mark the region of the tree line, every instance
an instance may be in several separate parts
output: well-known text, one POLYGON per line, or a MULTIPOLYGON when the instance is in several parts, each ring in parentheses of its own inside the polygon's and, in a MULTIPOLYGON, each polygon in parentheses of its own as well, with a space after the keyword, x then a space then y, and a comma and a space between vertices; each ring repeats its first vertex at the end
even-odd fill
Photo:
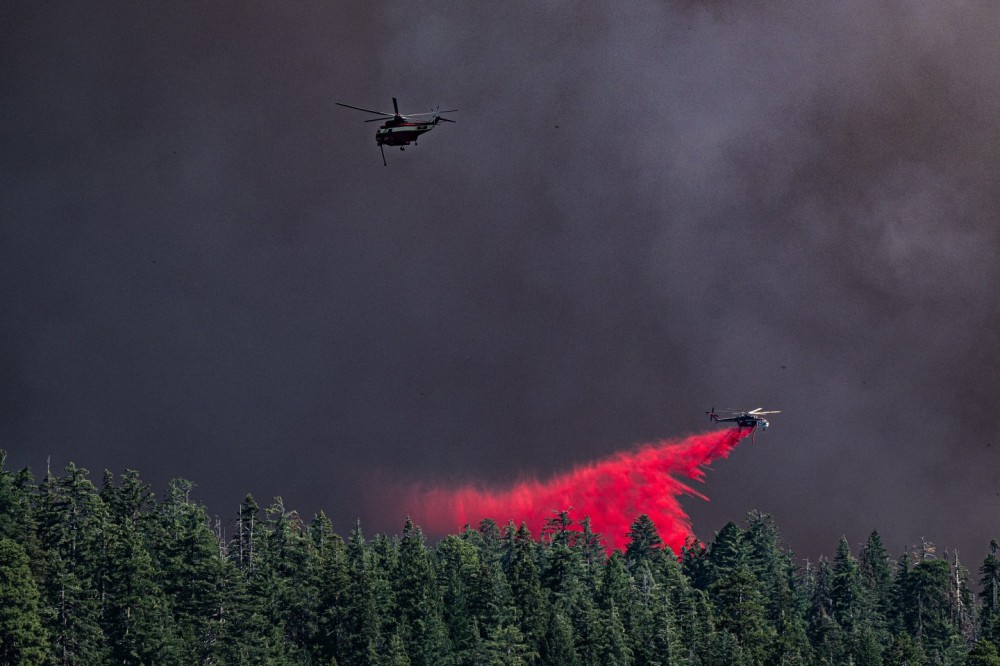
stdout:
POLYGON ((856 554, 842 537, 833 557, 802 563, 792 557, 770 515, 752 511, 740 525, 729 523, 706 544, 692 540, 677 554, 665 548, 650 518, 640 514, 631 525, 626 549, 609 555, 586 519, 576 524, 566 512, 554 512, 539 536, 513 523, 501 526, 488 519, 428 546, 420 528, 407 519, 400 535, 364 537, 359 523, 343 540, 322 512, 307 522, 277 499, 264 510, 248 495, 231 521, 223 522, 190 498, 191 482, 173 480, 159 501, 134 470, 117 477, 106 471, 99 490, 75 464, 36 483, 29 470, 7 471, 0 450, 0 664, 316 664, 344 666, 601 665, 644 666, 794 664, 839 665, 1000 664, 999 547, 994 540, 978 571, 979 593, 969 588, 970 571, 926 542, 893 559, 874 530, 856 554))

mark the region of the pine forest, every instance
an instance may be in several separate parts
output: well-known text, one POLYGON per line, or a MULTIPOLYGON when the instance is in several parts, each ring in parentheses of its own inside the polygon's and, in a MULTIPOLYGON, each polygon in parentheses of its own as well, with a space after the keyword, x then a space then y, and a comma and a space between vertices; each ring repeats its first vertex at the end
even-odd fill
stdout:
POLYGON ((929 542, 892 555, 874 530, 863 544, 831 543, 832 556, 812 563, 798 558, 784 545, 773 518, 757 511, 725 526, 707 543, 692 541, 678 554, 664 547, 650 518, 636 515, 625 550, 609 553, 586 519, 575 523, 566 512, 555 512, 539 535, 522 526, 485 521, 430 544, 419 527, 404 517, 400 535, 364 535, 360 524, 341 538, 323 512, 305 520, 277 498, 266 508, 247 495, 235 515, 218 519, 190 497, 191 483, 175 479, 159 498, 131 469, 118 477, 106 471, 99 489, 83 469, 70 464, 60 477, 48 472, 39 483, 28 470, 7 471, 0 451, 0 664, 270 664, 461 666, 525 665, 631 666, 827 664, 832 665, 1000 664, 1000 564, 996 540, 984 545, 983 557, 971 570, 929 542))

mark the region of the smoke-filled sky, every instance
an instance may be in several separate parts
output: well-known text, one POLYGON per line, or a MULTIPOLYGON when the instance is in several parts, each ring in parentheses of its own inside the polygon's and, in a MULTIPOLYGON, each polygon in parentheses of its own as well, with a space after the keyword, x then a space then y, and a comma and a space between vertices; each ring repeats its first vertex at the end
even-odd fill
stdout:
POLYGON ((345 534, 359 517, 366 532, 399 531, 408 509, 389 494, 374 504, 361 501, 375 478, 406 484, 507 486, 521 480, 554 476, 635 445, 712 429, 704 413, 710 406, 779 409, 770 429, 716 465, 684 505, 702 539, 753 508, 774 514, 787 543, 804 557, 833 552, 841 534, 857 545, 875 528, 895 553, 924 537, 976 564, 985 554, 1000 512, 1000 10, 995 2, 551 2, 41 3, 16 0, 0 6, 0 447, 9 450, 8 468, 80 465, 93 471, 135 469, 160 492, 171 477, 189 477, 212 512, 230 517, 247 491, 266 505, 275 494, 307 516, 323 508, 345 534), (394 95, 404 113, 457 107, 453 119, 404 152, 390 148, 384 168, 366 115, 333 102, 389 110, 394 95))

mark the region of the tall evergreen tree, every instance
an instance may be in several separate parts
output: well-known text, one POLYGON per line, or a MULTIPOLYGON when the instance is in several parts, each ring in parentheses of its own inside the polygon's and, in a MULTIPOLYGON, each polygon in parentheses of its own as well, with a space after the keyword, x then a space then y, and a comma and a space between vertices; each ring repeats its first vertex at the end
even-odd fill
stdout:
POLYGON ((769 659, 771 649, 776 633, 772 625, 767 621, 759 583, 746 564, 739 564, 733 569, 719 576, 710 589, 718 611, 718 627, 736 637, 743 650, 755 662, 766 663, 769 659))
POLYGON ((981 623, 981 636, 995 644, 1000 643, 1000 560, 997 556, 997 552, 1000 548, 1000 544, 994 539, 990 543, 990 551, 979 568, 981 589, 980 595, 982 600, 981 623))
POLYGON ((378 652, 381 642, 381 619, 375 597, 377 587, 375 567, 373 557, 366 545, 359 522, 349 537, 347 552, 349 575, 349 586, 347 591, 344 615, 344 640, 339 646, 338 661, 341 666, 375 666, 379 661, 378 652))
POLYGON ((561 612, 554 610, 549 616, 549 625, 539 651, 540 662, 548 666, 576 666, 579 662, 576 654, 574 633, 572 622, 561 612))
POLYGON ((625 551, 625 560, 630 569, 634 571, 643 563, 657 561, 663 554, 663 542, 652 520, 645 514, 641 514, 633 522, 627 535, 630 540, 625 551))
MULTIPOLYGON (((554 610, 571 616, 574 605, 578 603, 582 595, 587 594, 585 579, 586 567, 581 549, 575 547, 577 532, 568 530, 572 523, 566 512, 562 512, 551 520, 543 531, 547 541, 540 549, 540 583, 547 592, 554 610)), ((554 626, 550 620, 550 628, 554 626)))
POLYGON ((860 569, 850 550, 846 537, 841 537, 833 562, 830 592, 830 597, 832 614, 848 640, 856 641, 861 628, 867 625, 868 615, 862 590, 860 569))
POLYGON ((182 662, 180 649, 168 599, 158 584, 152 559, 144 544, 142 536, 130 513, 120 513, 120 522, 110 526, 110 536, 105 565, 106 579, 102 624, 109 641, 114 662, 120 664, 165 664, 182 662))
POLYGON ((822 663, 832 665, 846 663, 850 658, 850 646, 835 618, 833 595, 833 572, 829 562, 825 557, 821 557, 815 569, 807 572, 807 583, 810 594, 810 605, 807 617, 807 631, 816 656, 822 663))
POLYGON ((782 613, 800 614, 804 610, 793 592, 794 568, 790 553, 783 549, 780 534, 772 516, 758 511, 748 513, 746 520, 747 528, 743 535, 749 551, 748 565, 751 571, 760 583, 769 622, 775 623, 782 613))
POLYGON ((734 522, 728 522, 716 535, 708 551, 709 577, 709 585, 739 568, 748 568, 750 563, 750 551, 742 530, 734 522))
POLYGON ((261 525, 260 508, 252 495, 248 494, 240 505, 238 510, 235 531, 227 550, 229 558, 246 578, 252 575, 264 538, 264 532, 261 525))
POLYGON ((633 660, 633 654, 628 644, 626 631, 617 607, 612 604, 607 615, 603 617, 601 636, 602 640, 601 663, 607 666, 629 666, 633 660))
POLYGON ((479 628, 483 618, 478 615, 475 601, 477 581, 481 566, 478 553, 474 545, 467 539, 453 535, 442 540, 433 551, 437 581, 442 603, 442 618, 455 660, 461 663, 468 661, 477 652, 482 638, 479 628))
POLYGON ((49 637, 42 625, 40 613, 40 596, 29 567, 28 556, 20 545, 6 536, 0 536, 0 666, 30 666, 46 664, 49 654, 49 637))
POLYGON ((151 528, 152 554, 160 585, 170 602, 171 610, 182 646, 184 661, 191 663, 209 658, 220 638, 224 624, 235 609, 227 601, 237 573, 220 555, 218 540, 210 528, 204 507, 191 501, 190 494, 193 484, 187 480, 175 479, 170 482, 164 500, 158 506, 151 528))
POLYGON ((52 640, 52 648, 58 662, 62 664, 85 664, 100 663, 108 658, 107 639, 100 626, 102 594, 101 560, 108 521, 107 509, 93 485, 87 478, 87 471, 72 464, 65 468, 66 476, 57 478, 49 473, 40 487, 35 516, 42 555, 38 567, 44 618, 52 640))
POLYGON ((869 601, 871 612, 868 619, 876 638, 883 649, 889 646, 891 628, 894 624, 892 563, 878 531, 872 531, 859 555, 859 569, 862 583, 869 601))
POLYGON ((508 545, 511 550, 509 580, 513 599, 517 625, 531 653, 538 653, 548 625, 548 609, 545 596, 542 591, 536 554, 536 546, 526 526, 522 524, 514 533, 508 545))
POLYGON ((37 550, 37 546, 32 509, 32 495, 34 491, 34 481, 27 469, 15 474, 5 469, 6 451, 0 448, 0 538, 7 537, 22 545, 30 558, 37 550))
POLYGON ((309 537, 311 544, 311 578, 318 595, 316 600, 317 608, 316 630, 312 645, 313 658, 320 664, 329 664, 341 651, 341 646, 348 643, 345 633, 346 611, 350 580, 346 547, 342 538, 334 533, 331 522, 324 513, 320 512, 314 518, 309 529, 309 537))
POLYGON ((254 582, 267 586, 258 593, 266 599, 266 615, 271 623, 280 627, 294 654, 308 653, 308 644, 316 632, 318 619, 317 608, 319 592, 310 576, 310 543, 304 526, 297 512, 285 508, 282 498, 278 496, 266 511, 268 519, 264 549, 259 575, 254 577, 254 582))
POLYGON ((682 572, 693 587, 706 592, 713 580, 712 567, 706 545, 692 536, 686 540, 681 552, 681 560, 682 572))
POLYGON ((398 567, 395 572, 394 588, 399 617, 401 621, 401 635, 411 662, 416 666, 431 666, 441 663, 448 648, 446 632, 442 618, 442 603, 435 573, 424 539, 422 531, 408 518, 405 522, 399 547, 398 567))
POLYGON ((949 590, 950 567, 947 561, 936 559, 926 559, 915 564, 906 578, 907 585, 904 591, 904 603, 908 610, 905 616, 907 629, 918 641, 929 658, 941 659, 950 650, 957 635, 956 629, 950 620, 950 599, 949 590))
POLYGON ((155 504, 155 498, 148 484, 141 482, 137 471, 130 469, 123 473, 117 487, 114 482, 114 476, 110 471, 105 470, 100 496, 105 503, 113 520, 120 524, 127 518, 136 524, 149 514, 155 504))
POLYGON ((593 531, 590 517, 586 516, 580 520, 581 531, 573 540, 573 549, 579 553, 583 567, 582 580, 587 588, 592 592, 596 589, 607 555, 604 543, 600 534, 593 531))

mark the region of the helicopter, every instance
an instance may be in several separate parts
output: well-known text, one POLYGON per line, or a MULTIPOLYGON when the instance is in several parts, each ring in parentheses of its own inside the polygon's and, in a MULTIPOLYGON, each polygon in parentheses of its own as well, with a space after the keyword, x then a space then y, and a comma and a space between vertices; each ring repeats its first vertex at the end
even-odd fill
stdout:
POLYGON ((721 417, 715 410, 714 405, 711 410, 706 413, 712 422, 735 422, 738 429, 749 428, 751 431, 752 442, 756 432, 759 429, 763 431, 767 429, 770 424, 762 415, 780 413, 780 411, 762 411, 764 408, 757 408, 751 411, 733 412, 731 416, 721 417))
POLYGON ((364 122, 374 122, 388 118, 376 132, 375 138, 381 152, 384 166, 387 166, 384 151, 384 145, 397 146, 402 150, 411 143, 415 144, 418 136, 433 129, 440 122, 456 122, 444 117, 440 114, 457 112, 457 109, 442 111, 438 108, 428 113, 401 115, 398 110, 397 98, 392 98, 394 113, 378 111, 336 102, 335 104, 343 107, 375 114, 382 117, 369 119, 364 122), (427 121, 414 121, 410 120, 422 116, 433 116, 427 121))

